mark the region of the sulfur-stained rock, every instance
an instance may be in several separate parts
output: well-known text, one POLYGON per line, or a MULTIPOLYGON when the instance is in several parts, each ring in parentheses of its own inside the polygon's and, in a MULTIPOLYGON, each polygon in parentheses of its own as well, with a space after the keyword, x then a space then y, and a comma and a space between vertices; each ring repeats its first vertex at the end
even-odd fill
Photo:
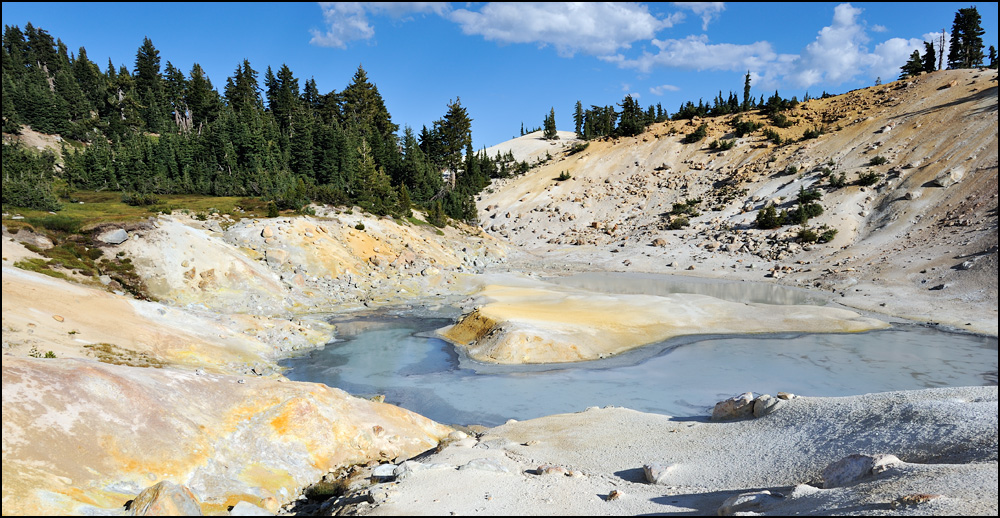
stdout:
POLYGON ((129 515, 134 516, 199 516, 203 514, 197 498, 188 487, 169 481, 162 481, 144 490, 134 499, 129 507, 129 515))

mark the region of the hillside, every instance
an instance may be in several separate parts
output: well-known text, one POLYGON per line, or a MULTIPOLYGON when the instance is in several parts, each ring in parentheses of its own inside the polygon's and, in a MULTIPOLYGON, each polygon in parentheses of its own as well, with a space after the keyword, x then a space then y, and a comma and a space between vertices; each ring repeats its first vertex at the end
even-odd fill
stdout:
MULTIPOLYGON (((509 269, 544 266, 548 273, 593 270, 671 273, 745 280, 771 281, 826 290, 840 295, 844 305, 996 335, 997 327, 997 71, 951 69, 804 103, 787 113, 792 126, 775 130, 790 143, 778 146, 762 137, 762 129, 736 139, 732 127, 732 116, 656 124, 637 137, 593 141, 580 153, 553 153, 553 160, 520 177, 495 181, 478 201, 481 225, 487 232, 520 245, 521 256, 512 256, 509 269), (802 188, 819 190, 823 214, 807 222, 813 230, 825 225, 838 231, 830 243, 801 243, 798 224, 768 231, 755 228, 756 213, 769 203, 790 211, 802 188), (670 229, 671 209, 691 199, 700 200, 687 228, 670 229), (708 136, 696 144, 684 144, 682 138, 704 122, 708 136), (708 145, 716 139, 735 139, 733 149, 713 152, 708 145), (827 128, 817 139, 800 140, 805 130, 827 128), (859 186, 859 177, 874 172, 875 186, 859 186), (843 174, 846 185, 835 188, 829 179, 843 174), (875 157, 885 158, 885 164, 871 165, 875 157), (571 179, 556 180, 565 171, 571 179)), ((523 136, 496 148, 525 149, 523 136)), ((742 119, 767 123, 763 116, 752 114, 742 119)), ((555 150, 572 143, 564 138, 555 150)))

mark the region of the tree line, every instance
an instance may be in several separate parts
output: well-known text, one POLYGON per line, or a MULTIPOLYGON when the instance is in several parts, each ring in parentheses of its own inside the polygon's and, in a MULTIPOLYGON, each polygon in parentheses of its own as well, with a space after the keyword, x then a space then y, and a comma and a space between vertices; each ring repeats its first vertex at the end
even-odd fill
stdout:
MULTIPOLYGON (((81 46, 75 54, 49 33, 28 23, 23 30, 16 26, 5 26, 2 47, 2 131, 17 134, 23 126, 87 144, 80 151, 64 144, 61 176, 72 189, 121 191, 125 193, 184 194, 260 197, 286 209, 300 209, 311 201, 333 204, 355 204, 377 215, 409 216, 411 204, 423 207, 443 221, 443 215, 467 221, 475 221, 474 197, 494 178, 520 173, 528 169, 510 154, 491 157, 472 150, 471 119, 459 98, 448 102, 444 116, 418 131, 394 124, 377 87, 360 64, 344 90, 321 93, 314 79, 300 80, 285 63, 276 72, 268 65, 261 84, 260 74, 247 59, 238 64, 220 92, 197 62, 186 73, 162 58, 149 37, 138 48, 131 72, 126 65, 109 62, 102 71, 81 46)), ((21 158, 26 150, 8 150, 4 144, 3 205, 53 207, 40 193, 34 203, 19 184, 50 183, 53 173, 40 167, 41 162, 21 158)))
MULTIPOLYGON (((953 20, 947 65, 948 69, 976 68, 984 65, 984 45, 982 37, 985 32, 981 25, 981 17, 976 7, 958 9, 953 20)), ((944 34, 936 49, 933 42, 924 42, 924 52, 922 56, 919 50, 914 50, 907 61, 901 68, 900 80, 927 72, 932 72, 943 67, 944 34)), ((994 46, 990 44, 988 54, 988 68, 997 69, 997 52, 994 46)))

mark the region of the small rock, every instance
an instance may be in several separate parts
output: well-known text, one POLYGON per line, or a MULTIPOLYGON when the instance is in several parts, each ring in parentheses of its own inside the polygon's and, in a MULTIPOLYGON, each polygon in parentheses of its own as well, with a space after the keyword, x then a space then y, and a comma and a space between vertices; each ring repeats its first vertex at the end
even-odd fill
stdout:
POLYGON ((676 464, 670 463, 652 462, 643 466, 644 475, 648 483, 659 485, 670 485, 669 478, 670 473, 675 470, 676 464))
POLYGON ((777 398, 783 400, 789 400, 794 399, 798 396, 794 395, 796 394, 779 391, 777 394, 777 398))
POLYGON ((371 473, 370 478, 373 482, 386 482, 395 479, 397 466, 390 463, 388 464, 382 464, 374 468, 371 473))
POLYGON ((107 231, 101 234, 97 238, 98 240, 108 244, 117 245, 122 243, 129 238, 129 234, 123 229, 114 229, 116 230, 107 231))
POLYGON ((711 418, 712 421, 718 421, 739 419, 752 416, 753 410, 753 402, 754 398, 752 392, 748 392, 720 402, 715 405, 711 418))
POLYGON ((565 476, 568 475, 568 470, 563 467, 550 464, 544 464, 537 467, 536 470, 536 475, 561 475, 565 476))
POLYGON ((780 406, 784 404, 784 401, 776 398, 773 398, 769 395, 762 395, 754 400, 753 407, 753 415, 757 418, 763 417, 777 410, 780 406))
POLYGON ((501 464, 499 460, 496 459, 481 458, 477 459, 474 459, 463 465, 458 468, 460 470, 471 469, 503 473, 509 473, 509 469, 501 464))
POLYGON ((945 289, 947 287, 946 284, 939 284, 928 289, 931 291, 937 291, 945 289))
POLYGON ((653 246, 660 247, 666 247, 668 243, 667 242, 664 238, 657 238, 652 241, 653 246))
POLYGON ((59 315, 52 315, 52 317, 55 321, 60 322, 64 322, 64 317, 63 317, 59 315))
POLYGON ((606 501, 611 501, 616 500, 622 497, 623 495, 622 491, 616 490, 612 490, 608 495, 606 498, 606 501))
POLYGON ((935 494, 915 493, 900 497, 891 503, 890 507, 895 510, 900 508, 914 506, 924 503, 942 496, 943 495, 935 494))
POLYGON ((784 498, 778 494, 773 494, 767 490, 764 491, 744 493, 726 499, 716 513, 720 516, 729 516, 749 512, 753 513, 763 510, 767 505, 775 503, 784 498))
POLYGON ((873 455, 853 454, 829 465, 822 473, 824 489, 841 487, 862 479, 882 472, 902 462, 895 455, 873 455))

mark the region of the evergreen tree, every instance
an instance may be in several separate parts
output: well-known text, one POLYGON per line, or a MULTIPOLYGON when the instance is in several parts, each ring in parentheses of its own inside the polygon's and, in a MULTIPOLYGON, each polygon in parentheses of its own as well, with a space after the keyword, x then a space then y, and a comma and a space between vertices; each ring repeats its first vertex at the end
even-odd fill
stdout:
POLYGON ((631 95, 627 95, 620 105, 622 109, 618 125, 615 134, 621 136, 633 136, 641 134, 645 127, 643 122, 645 117, 637 101, 634 100, 631 95))
POLYGON ((139 112, 149 131, 158 132, 164 130, 167 117, 167 109, 161 73, 159 52, 147 36, 137 51, 135 60, 134 83, 133 87, 139 103, 139 112))
POLYGON ((979 66, 983 60, 983 45, 982 36, 985 32, 981 26, 981 17, 975 7, 957 9, 953 23, 951 43, 948 58, 948 69, 971 68, 979 66))
POLYGON ((992 69, 998 69, 997 56, 997 52, 996 48, 992 45, 990 45, 988 51, 989 63, 988 67, 992 69))
POLYGON ((554 108, 550 108, 550 114, 544 119, 543 126, 544 129, 542 138, 546 140, 555 140, 559 138, 557 132, 554 112, 554 108))
POLYGON ((924 65, 918 50, 914 50, 909 59, 901 68, 901 74, 899 79, 903 79, 917 75, 923 70, 924 65))
MULTIPOLYGON (((578 100, 575 105, 574 113, 574 117, 575 131, 577 138, 583 138, 583 130, 584 114, 581 101, 578 100)), ((522 126, 523 129, 523 123, 522 126)))
POLYGON ((741 106, 741 111, 749 111, 752 107, 752 98, 750 94, 751 90, 751 75, 748 69, 745 79, 743 94, 743 102, 741 106))
POLYGON ((923 57, 922 56, 923 64, 922 71, 927 72, 934 72, 936 69, 935 64, 936 54, 933 42, 924 42, 925 50, 923 57))
POLYGON ((185 104, 191 109, 192 124, 199 128, 206 123, 212 121, 217 117, 222 104, 218 92, 215 91, 209 78, 205 74, 199 63, 195 63, 192 67, 187 85, 185 104))
MULTIPOLYGON (((451 172, 450 183, 453 189, 456 185, 458 172, 462 164, 462 154, 467 145, 471 145, 471 121, 465 108, 461 106, 459 97, 453 102, 449 100, 448 109, 443 119, 434 122, 436 139, 440 148, 440 165, 451 172)), ((438 159, 435 155, 428 153, 432 160, 438 159)))

